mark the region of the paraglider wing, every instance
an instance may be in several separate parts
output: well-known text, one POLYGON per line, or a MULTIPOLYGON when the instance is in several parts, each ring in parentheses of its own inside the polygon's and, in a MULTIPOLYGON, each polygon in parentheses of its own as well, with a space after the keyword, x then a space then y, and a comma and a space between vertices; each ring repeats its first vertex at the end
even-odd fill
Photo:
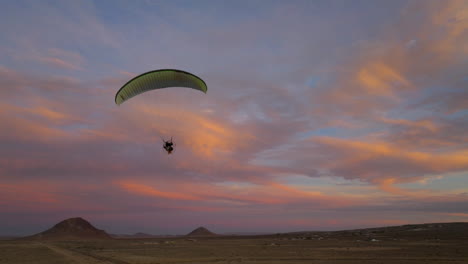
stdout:
POLYGON ((127 82, 115 95, 115 103, 119 105, 131 98, 139 94, 152 90, 171 87, 183 87, 190 88, 201 91, 205 93, 207 92, 207 85, 202 79, 191 73, 179 70, 171 69, 164 69, 147 72, 140 75, 127 82))

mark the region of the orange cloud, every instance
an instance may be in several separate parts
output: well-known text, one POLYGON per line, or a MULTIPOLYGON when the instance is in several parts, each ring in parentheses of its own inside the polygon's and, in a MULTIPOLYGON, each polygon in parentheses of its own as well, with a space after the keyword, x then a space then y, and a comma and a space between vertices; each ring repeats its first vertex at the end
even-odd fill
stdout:
POLYGON ((96 211, 100 212, 111 209, 110 206, 104 206, 95 200, 91 201, 84 200, 86 193, 93 192, 102 192, 102 186, 94 184, 85 184, 78 182, 71 182, 68 180, 63 181, 34 179, 35 180, 13 180, 0 182, 0 199, 2 202, 0 205, 5 205, 0 210, 4 212, 38 212, 43 213, 47 211, 55 211, 59 212, 68 211, 96 211))
POLYGON ((68 114, 69 109, 67 109, 63 106, 56 107, 51 105, 50 107, 44 100, 38 100, 38 106, 21 107, 6 103, 0 103, 0 111, 2 111, 10 116, 23 117, 38 117, 42 118, 46 122, 58 123, 61 122, 81 122, 85 121, 81 118, 68 114), (56 110, 53 108, 58 108, 61 110, 56 110))
POLYGON ((144 104, 133 105, 131 120, 143 128, 157 130, 158 134, 162 135, 166 135, 167 138, 175 134, 180 137, 175 140, 182 140, 185 146, 189 146, 196 156, 211 159, 216 159, 224 157, 245 146, 247 140, 252 139, 246 132, 242 132, 228 125, 227 122, 221 122, 205 116, 201 113, 199 114, 195 113, 191 110, 183 108, 183 102, 178 105, 167 105, 159 107, 157 105, 151 106, 144 104))
POLYGON ((122 142, 123 141, 132 141, 134 142, 139 141, 130 135, 117 131, 112 131, 98 130, 84 129, 80 131, 81 133, 80 137, 84 139, 92 139, 101 140, 99 139, 118 141, 122 142))
POLYGON ((324 192, 316 191, 308 191, 282 184, 272 182, 268 184, 269 189, 269 193, 275 193, 280 197, 281 197, 290 203, 299 202, 304 202, 306 201, 315 202, 319 204, 327 204, 327 208, 334 208, 345 207, 355 205, 362 205, 367 203, 366 199, 369 197, 359 197, 346 195, 336 194, 324 194, 324 192))
POLYGON ((262 185, 250 184, 244 184, 240 187, 232 183, 226 184, 192 183, 188 183, 180 181, 171 181, 157 189, 153 187, 134 180, 121 180, 114 183, 127 191, 140 195, 159 197, 176 200, 197 201, 201 203, 207 202, 225 205, 240 206, 245 206, 257 204, 271 205, 292 204, 310 202, 317 202, 320 204, 326 204, 327 208, 332 208, 343 207, 366 203, 365 199, 352 197, 346 197, 339 195, 325 195, 319 192, 301 190, 294 187, 276 183, 270 183, 262 185), (162 187, 166 191, 160 191, 162 187))
POLYGON ((23 119, 23 118, 0 115, 0 120, 2 123, 0 130, 0 135, 4 137, 13 138, 17 140, 36 141, 53 141, 63 139, 69 139, 72 137, 69 133, 59 129, 48 126, 46 124, 39 122, 23 119))
POLYGON ((398 145, 394 145, 384 142, 366 142, 326 137, 313 137, 313 141, 323 146, 328 147, 335 151, 336 159, 328 162, 324 160, 323 165, 330 170, 339 170, 344 177, 355 177, 379 183, 381 188, 392 193, 405 194, 406 192, 393 186, 394 183, 412 181, 418 180, 422 175, 453 172, 458 171, 468 170, 468 154, 467 150, 442 153, 434 153, 415 151, 411 151, 398 145))
POLYGON ((349 158, 355 161, 368 159, 374 157, 377 155, 390 156, 397 157, 418 163, 421 163, 432 168, 433 170, 442 172, 445 170, 455 170, 468 168, 468 156, 466 151, 454 152, 442 154, 434 154, 422 152, 411 151, 407 151, 398 146, 393 146, 390 144, 383 142, 366 142, 341 139, 328 137, 314 137, 313 140, 319 143, 337 147, 347 151, 352 152, 354 157, 349 158))
POLYGON ((468 213, 441 213, 444 215, 455 216, 459 217, 468 218, 468 213))
POLYGON ((411 83, 393 68, 387 65, 380 63, 370 62, 369 64, 359 70, 358 69, 357 78, 358 82, 363 86, 367 94, 379 96, 387 96, 394 97, 394 92, 393 90, 395 85, 402 85, 406 87, 410 87, 411 83))
POLYGON ((228 210, 226 207, 216 207, 198 206, 170 206, 170 208, 182 210, 186 211, 205 212, 220 212, 228 210))
POLYGON ((433 45, 434 50, 440 53, 450 53, 454 51, 458 51, 465 55, 468 54, 468 48, 466 30, 468 27, 468 6, 464 0, 453 0, 449 1, 445 1, 443 6, 438 5, 433 7, 434 13, 432 14, 431 21, 434 26, 437 26, 445 29, 445 36, 433 45), (458 43, 462 45, 460 49, 458 43))
POLYGON ((315 197, 315 198, 323 196, 321 192, 315 192, 305 191, 295 188, 286 185, 275 183, 270 183, 269 186, 270 186, 281 191, 284 191, 293 194, 297 195, 300 197, 315 197))
POLYGON ((38 107, 31 110, 31 111, 36 114, 44 117, 51 120, 61 120, 69 118, 70 117, 62 113, 55 111, 52 110, 45 107, 38 107))
POLYGON ((241 189, 234 189, 227 187, 214 185, 207 183, 200 184, 175 181, 171 183, 167 183, 163 188, 167 190, 173 189, 177 191, 161 191, 142 183, 131 180, 122 180, 115 182, 115 183, 122 188, 132 193, 144 195, 179 200, 204 201, 210 201, 214 202, 219 201, 237 204, 253 203, 272 204, 277 204, 284 203, 283 199, 272 196, 270 193, 266 192, 257 186, 245 187, 241 189))
MULTIPOLYGON (((463 69, 468 51, 468 36, 465 31, 468 26, 468 8, 465 1, 461 0, 446 0, 448 1, 412 2, 407 5, 398 20, 390 26, 383 28, 380 35, 359 45, 353 56, 334 68, 334 80, 312 93, 311 98, 316 106, 316 116, 337 114, 341 119, 345 116, 358 117, 364 119, 376 114, 392 109, 409 96, 416 96, 416 92, 433 85, 443 83, 445 87, 464 89, 459 79, 463 77, 463 69), (420 19, 415 20, 414 13, 421 14, 420 19)), ((458 104, 464 101, 457 98, 458 104)), ((452 104, 446 108, 454 108, 452 104)))
POLYGON ((426 197, 432 193, 430 191, 418 190, 412 190, 400 188, 396 186, 395 185, 398 179, 396 178, 384 178, 380 180, 378 185, 380 189, 384 191, 392 194, 401 196, 418 197, 423 198, 421 197, 426 197))
POLYGON ((10 201, 30 202, 34 201, 35 202, 53 204, 59 204, 61 201, 60 197, 53 192, 57 187, 53 184, 46 185, 42 182, 38 189, 37 182, 33 184, 29 183, 18 183, 12 184, 0 183, 1 195, 2 199, 10 201))
POLYGON ((439 126, 433 122, 429 120, 421 120, 415 121, 400 119, 399 119, 380 118, 381 121, 388 124, 392 124, 405 126, 418 128, 422 128, 428 130, 432 132, 436 132, 439 130, 439 126))
POLYGON ((413 121, 400 119, 377 118, 377 120, 392 125, 389 130, 382 131, 379 136, 380 139, 385 138, 385 141, 391 142, 395 146, 400 146, 406 149, 413 149, 436 150, 442 148, 463 149, 463 144, 459 144, 468 140, 463 123, 463 120, 444 120, 443 118, 439 118, 434 121, 430 119, 422 119, 413 121))
POLYGON ((150 186, 133 182, 122 181, 115 183, 127 191, 133 193, 141 195, 150 196, 160 197, 162 198, 180 200, 201 200, 201 198, 194 196, 194 195, 163 191, 158 190, 150 186))

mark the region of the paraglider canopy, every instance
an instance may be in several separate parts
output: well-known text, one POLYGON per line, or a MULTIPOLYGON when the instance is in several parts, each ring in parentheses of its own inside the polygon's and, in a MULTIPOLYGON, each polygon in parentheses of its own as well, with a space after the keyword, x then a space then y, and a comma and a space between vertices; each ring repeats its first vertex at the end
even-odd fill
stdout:
POLYGON ((207 92, 207 85, 201 78, 191 73, 180 70, 172 69, 162 69, 158 70, 147 72, 137 76, 132 79, 119 89, 115 96, 115 103, 119 105, 131 98, 139 94, 152 90, 171 87, 183 87, 190 88, 201 91, 205 93, 207 92))

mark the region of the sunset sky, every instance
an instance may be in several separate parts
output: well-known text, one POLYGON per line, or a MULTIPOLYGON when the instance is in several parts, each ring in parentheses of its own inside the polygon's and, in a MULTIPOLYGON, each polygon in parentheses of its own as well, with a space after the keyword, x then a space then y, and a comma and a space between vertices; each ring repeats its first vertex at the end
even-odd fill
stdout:
POLYGON ((242 232, 282 232, 306 230, 330 230, 432 222, 468 222, 468 1, 435 0, 299 1, 191 1, 119 1, 1 1, 0 15, 0 235, 28 235, 39 232, 66 218, 80 216, 110 233, 184 234, 201 225, 217 233, 242 232), (119 106, 114 103, 114 96, 121 86, 138 74, 162 68, 182 69, 197 75, 207 83, 208 94, 185 88, 162 89, 138 96, 119 106), (177 149, 170 157, 163 151, 160 137, 174 137, 177 149))

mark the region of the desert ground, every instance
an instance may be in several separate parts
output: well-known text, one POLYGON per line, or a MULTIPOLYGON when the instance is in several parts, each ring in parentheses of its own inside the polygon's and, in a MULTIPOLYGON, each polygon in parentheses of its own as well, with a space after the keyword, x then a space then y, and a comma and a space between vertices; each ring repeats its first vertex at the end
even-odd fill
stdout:
POLYGON ((56 241, 26 240, 6 240, 0 241, 0 264, 18 264, 35 263, 39 264, 90 263, 140 264, 191 263, 195 264, 214 263, 262 263, 327 264, 335 263, 351 264, 364 263, 368 264, 403 263, 419 264, 426 263, 439 263, 464 264, 468 263, 468 247, 467 238, 463 236, 445 237, 432 234, 418 235, 421 231, 414 229, 413 234, 396 236, 394 232, 385 233, 381 231, 331 232, 298 233, 264 236, 224 236, 197 238, 180 237, 163 238, 56 241))

